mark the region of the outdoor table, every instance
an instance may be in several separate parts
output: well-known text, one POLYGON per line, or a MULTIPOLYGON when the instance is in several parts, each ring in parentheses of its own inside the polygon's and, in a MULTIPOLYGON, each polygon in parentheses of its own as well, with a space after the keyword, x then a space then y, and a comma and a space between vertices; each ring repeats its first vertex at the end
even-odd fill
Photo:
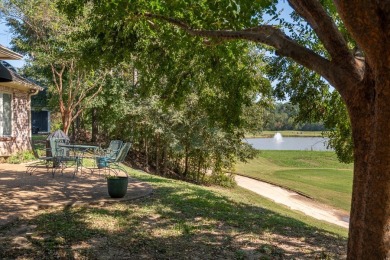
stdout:
POLYGON ((76 157, 80 158, 81 168, 82 170, 83 162, 83 158, 89 158, 83 155, 88 152, 92 152, 92 153, 95 157, 97 150, 101 147, 92 145, 75 144, 71 144, 59 143, 58 146, 60 147, 67 148, 73 151, 73 155, 76 157))
POLYGON ((60 148, 61 147, 68 148, 74 151, 77 151, 85 153, 85 152, 90 151, 94 151, 94 152, 99 149, 99 146, 89 145, 75 144, 71 144, 59 143, 60 148))

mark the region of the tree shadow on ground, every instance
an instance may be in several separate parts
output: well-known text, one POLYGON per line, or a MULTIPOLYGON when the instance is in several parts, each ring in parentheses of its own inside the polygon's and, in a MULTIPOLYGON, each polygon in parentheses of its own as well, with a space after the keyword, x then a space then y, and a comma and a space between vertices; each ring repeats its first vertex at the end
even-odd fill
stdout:
POLYGON ((174 181, 151 177, 149 181, 159 185, 154 187, 154 194, 150 197, 103 207, 81 207, 43 212, 28 220, 23 220, 0 231, 0 258, 15 258, 20 257, 48 259, 58 258, 73 259, 85 258, 90 259, 247 259, 324 258, 328 257, 343 258, 345 254, 345 240, 325 231, 307 225, 300 221, 254 205, 239 203, 204 188, 189 184, 178 184, 174 181))

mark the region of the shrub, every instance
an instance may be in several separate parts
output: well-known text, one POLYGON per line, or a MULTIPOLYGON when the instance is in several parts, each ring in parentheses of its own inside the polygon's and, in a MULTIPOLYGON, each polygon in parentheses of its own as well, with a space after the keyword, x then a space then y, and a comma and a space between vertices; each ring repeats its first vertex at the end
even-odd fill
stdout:
POLYGON ((8 163, 15 164, 19 164, 19 163, 31 161, 35 159, 34 155, 33 155, 32 151, 22 151, 8 157, 6 161, 8 163))

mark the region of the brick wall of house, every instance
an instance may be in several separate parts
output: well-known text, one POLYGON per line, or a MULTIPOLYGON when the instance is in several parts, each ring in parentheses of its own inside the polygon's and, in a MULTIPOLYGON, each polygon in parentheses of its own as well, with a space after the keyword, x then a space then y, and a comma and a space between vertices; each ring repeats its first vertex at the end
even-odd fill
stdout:
POLYGON ((30 98, 28 93, 15 89, 3 86, 0 85, 0 92, 12 93, 12 136, 10 137, 6 137, 0 136, 0 156, 8 156, 17 152, 31 149, 31 144, 30 113, 30 98))

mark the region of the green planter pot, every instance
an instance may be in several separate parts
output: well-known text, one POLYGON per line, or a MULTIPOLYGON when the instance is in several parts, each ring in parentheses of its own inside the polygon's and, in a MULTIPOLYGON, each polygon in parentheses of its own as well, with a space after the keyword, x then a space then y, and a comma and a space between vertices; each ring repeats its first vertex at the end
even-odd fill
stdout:
POLYGON ((111 198, 121 198, 125 196, 127 192, 128 182, 128 177, 117 177, 113 178, 107 178, 108 194, 109 194, 111 198))

